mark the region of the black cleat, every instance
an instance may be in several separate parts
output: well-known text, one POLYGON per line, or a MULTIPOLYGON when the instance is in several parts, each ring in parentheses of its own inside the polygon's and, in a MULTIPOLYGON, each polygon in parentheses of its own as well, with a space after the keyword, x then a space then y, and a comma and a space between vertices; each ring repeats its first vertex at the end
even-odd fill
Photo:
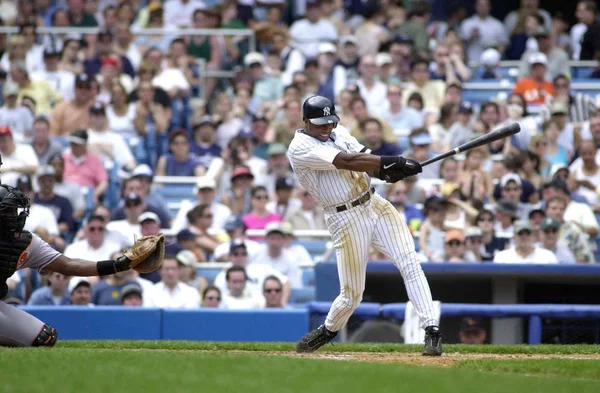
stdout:
POLYGON ((425 329, 425 346, 423 352, 423 356, 441 356, 443 352, 442 347, 442 335, 438 326, 430 326, 425 329))
POLYGON ((317 349, 333 340, 336 336, 338 332, 332 332, 326 329, 323 324, 316 329, 308 333, 297 343, 296 352, 301 353, 310 353, 316 351, 317 349))

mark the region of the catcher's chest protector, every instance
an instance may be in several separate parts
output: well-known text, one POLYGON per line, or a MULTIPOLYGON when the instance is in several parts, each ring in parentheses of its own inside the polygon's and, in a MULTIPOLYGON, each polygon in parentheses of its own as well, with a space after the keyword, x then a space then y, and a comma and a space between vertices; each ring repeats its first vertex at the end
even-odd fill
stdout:
POLYGON ((4 298, 8 292, 8 288, 6 283, 7 279, 13 275, 19 265, 26 261, 28 255, 27 254, 26 250, 32 242, 32 234, 26 230, 10 238, 0 237, 0 300, 4 298))

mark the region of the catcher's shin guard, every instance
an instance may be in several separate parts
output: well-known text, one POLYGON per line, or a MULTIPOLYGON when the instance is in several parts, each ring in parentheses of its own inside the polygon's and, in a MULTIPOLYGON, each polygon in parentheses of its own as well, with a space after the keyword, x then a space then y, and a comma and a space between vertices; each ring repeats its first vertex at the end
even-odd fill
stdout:
POLYGON ((32 345, 34 347, 45 346, 49 347, 53 347, 56 343, 58 339, 58 334, 56 330, 47 324, 45 324, 39 334, 33 342, 32 345))

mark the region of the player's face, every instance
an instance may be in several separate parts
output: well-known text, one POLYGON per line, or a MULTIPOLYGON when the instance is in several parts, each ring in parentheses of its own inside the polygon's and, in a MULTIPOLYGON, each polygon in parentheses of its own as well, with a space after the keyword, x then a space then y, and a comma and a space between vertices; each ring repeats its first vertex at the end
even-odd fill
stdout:
POLYGON ((328 140, 336 124, 315 125, 311 123, 307 120, 305 120, 305 131, 311 136, 323 142, 328 140))

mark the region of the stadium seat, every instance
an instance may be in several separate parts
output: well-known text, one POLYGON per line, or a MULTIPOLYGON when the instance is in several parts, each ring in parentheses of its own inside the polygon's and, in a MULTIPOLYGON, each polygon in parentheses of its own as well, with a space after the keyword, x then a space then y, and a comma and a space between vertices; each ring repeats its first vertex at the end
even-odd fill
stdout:
POLYGON ((218 266, 212 266, 210 267, 200 267, 195 271, 197 271, 197 275, 204 277, 208 282, 211 286, 213 284, 216 277, 223 269, 222 267, 218 266))
POLYGON ((316 297, 316 291, 314 287, 312 288, 292 288, 289 304, 302 304, 314 301, 316 297))
POLYGON ((303 240, 301 241, 297 241, 296 243, 301 245, 305 247, 311 256, 313 257, 321 255, 327 251, 327 241, 319 240, 303 240))
POLYGON ((314 268, 303 268, 302 272, 303 286, 306 287, 314 287, 316 284, 316 280, 314 268))

